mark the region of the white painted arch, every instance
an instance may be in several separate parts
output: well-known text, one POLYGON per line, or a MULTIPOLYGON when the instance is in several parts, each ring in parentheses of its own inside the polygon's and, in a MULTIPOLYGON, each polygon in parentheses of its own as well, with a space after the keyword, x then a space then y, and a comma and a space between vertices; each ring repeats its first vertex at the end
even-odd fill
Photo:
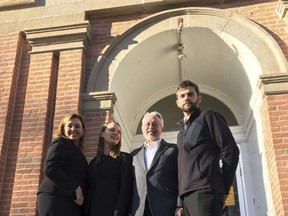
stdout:
MULTIPOLYGON (((129 151, 137 144, 141 143, 141 135, 136 135, 136 128, 146 110, 154 104, 167 96, 175 93, 176 87, 180 80, 187 78, 199 84, 201 92, 216 98, 227 106, 232 111, 236 118, 239 126, 231 128, 237 142, 241 148, 241 165, 246 170, 242 176, 237 169, 237 180, 243 186, 242 193, 242 209, 241 216, 264 215, 268 212, 273 212, 272 197, 262 195, 271 192, 263 149, 261 123, 259 115, 259 108, 262 102, 258 84, 260 75, 287 73, 287 61, 280 48, 272 36, 257 24, 235 13, 231 13, 216 9, 206 8, 184 8, 161 12, 146 18, 117 37, 103 52, 94 67, 89 80, 87 92, 114 91, 117 98, 114 109, 114 117, 121 125, 123 137, 124 150, 129 151), (184 51, 186 58, 182 63, 177 59, 178 34, 177 29, 178 25, 177 21, 179 17, 183 18, 182 42, 184 43, 184 51)), ((162 134, 169 141, 175 141, 175 132, 162 134)), ((174 103, 166 106, 176 106, 174 103)))
POLYGON ((124 121, 120 122, 127 132, 126 139, 130 140, 135 134, 136 126, 146 110, 157 101, 170 94, 174 94, 175 89, 179 81, 184 78, 191 79, 201 86, 201 91, 217 98, 231 109, 240 125, 244 124, 251 115, 252 110, 250 106, 252 95, 257 86, 258 79, 261 74, 283 73, 287 72, 287 64, 286 59, 278 45, 271 35, 255 23, 235 13, 231 13, 216 9, 206 8, 184 8, 165 11, 146 18, 120 35, 103 51, 103 55, 99 57, 99 61, 95 64, 88 83, 88 92, 107 91, 114 91, 117 97, 117 102, 114 114, 124 121), (184 44, 184 52, 187 57, 183 63, 183 71, 179 72, 179 63, 177 49, 177 30, 179 17, 183 18, 182 40, 184 44))

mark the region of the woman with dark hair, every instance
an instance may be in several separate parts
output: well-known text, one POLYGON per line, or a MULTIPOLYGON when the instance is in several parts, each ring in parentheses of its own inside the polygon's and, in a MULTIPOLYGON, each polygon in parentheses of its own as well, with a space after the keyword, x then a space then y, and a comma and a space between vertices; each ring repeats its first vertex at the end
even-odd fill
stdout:
POLYGON ((89 162, 88 174, 89 190, 87 199, 85 205, 85 216, 127 216, 130 207, 132 186, 132 159, 130 154, 120 151, 121 145, 121 130, 120 125, 116 122, 110 122, 102 127, 99 137, 98 147, 96 156, 89 162))
POLYGON ((55 134, 55 139, 49 146, 45 162, 44 169, 45 176, 39 188, 37 195, 37 207, 39 216, 48 216, 52 215, 57 216, 81 216, 82 212, 82 206, 84 199, 84 192, 86 189, 86 178, 88 165, 85 157, 82 151, 84 147, 84 141, 86 130, 84 122, 81 116, 77 114, 74 114, 67 116, 61 121, 55 134))

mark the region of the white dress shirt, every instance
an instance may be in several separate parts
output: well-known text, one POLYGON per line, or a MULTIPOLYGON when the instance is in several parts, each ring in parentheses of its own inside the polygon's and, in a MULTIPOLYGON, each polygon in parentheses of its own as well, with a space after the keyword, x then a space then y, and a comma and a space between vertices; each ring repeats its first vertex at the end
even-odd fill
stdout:
POLYGON ((162 139, 158 139, 160 140, 154 141, 154 142, 150 144, 144 143, 144 154, 146 169, 148 171, 150 167, 156 152, 158 149, 160 145, 162 139))

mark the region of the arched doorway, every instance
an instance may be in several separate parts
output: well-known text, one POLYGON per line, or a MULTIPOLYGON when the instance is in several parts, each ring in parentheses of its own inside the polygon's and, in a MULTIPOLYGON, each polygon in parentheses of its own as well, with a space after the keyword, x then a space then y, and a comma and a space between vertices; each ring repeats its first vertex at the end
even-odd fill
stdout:
MULTIPOLYGON (((180 80, 189 79, 199 84, 201 92, 222 102, 233 114, 237 122, 237 126, 230 127, 241 151, 241 158, 237 175, 237 187, 241 189, 241 195, 239 203, 242 215, 264 215, 273 208, 270 196, 263 197, 264 192, 269 195, 271 189, 269 180, 266 174, 266 162, 261 155, 263 151, 260 117, 258 112, 261 100, 258 84, 259 75, 275 72, 287 71, 285 58, 277 44, 270 35, 257 25, 236 14, 232 14, 217 10, 205 8, 186 8, 167 11, 149 17, 122 34, 106 51, 95 66, 88 83, 88 92, 107 91, 114 91, 117 97, 114 109, 114 117, 122 126, 124 142, 124 150, 129 151, 141 143, 141 136, 137 135, 137 127, 144 113, 154 104, 171 95, 175 94, 176 87, 180 80), (179 18, 183 20, 183 29, 181 29, 181 50, 185 55, 185 59, 179 58, 179 18), (256 197, 258 202, 252 200, 256 197)), ((174 131, 164 134, 166 139, 175 140, 176 135, 174 131)), ((171 106, 176 106, 174 102, 171 106)))

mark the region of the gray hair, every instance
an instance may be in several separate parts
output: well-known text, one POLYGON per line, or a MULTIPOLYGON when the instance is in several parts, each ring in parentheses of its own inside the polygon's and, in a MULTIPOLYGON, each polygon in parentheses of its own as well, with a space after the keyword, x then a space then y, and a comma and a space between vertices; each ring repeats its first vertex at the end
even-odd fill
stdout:
POLYGON ((143 118, 142 121, 142 126, 144 124, 144 120, 145 120, 147 116, 152 116, 150 115, 158 117, 160 120, 160 122, 163 128, 164 128, 164 121, 162 116, 161 113, 157 112, 158 111, 154 111, 152 112, 146 112, 146 113, 143 118))

